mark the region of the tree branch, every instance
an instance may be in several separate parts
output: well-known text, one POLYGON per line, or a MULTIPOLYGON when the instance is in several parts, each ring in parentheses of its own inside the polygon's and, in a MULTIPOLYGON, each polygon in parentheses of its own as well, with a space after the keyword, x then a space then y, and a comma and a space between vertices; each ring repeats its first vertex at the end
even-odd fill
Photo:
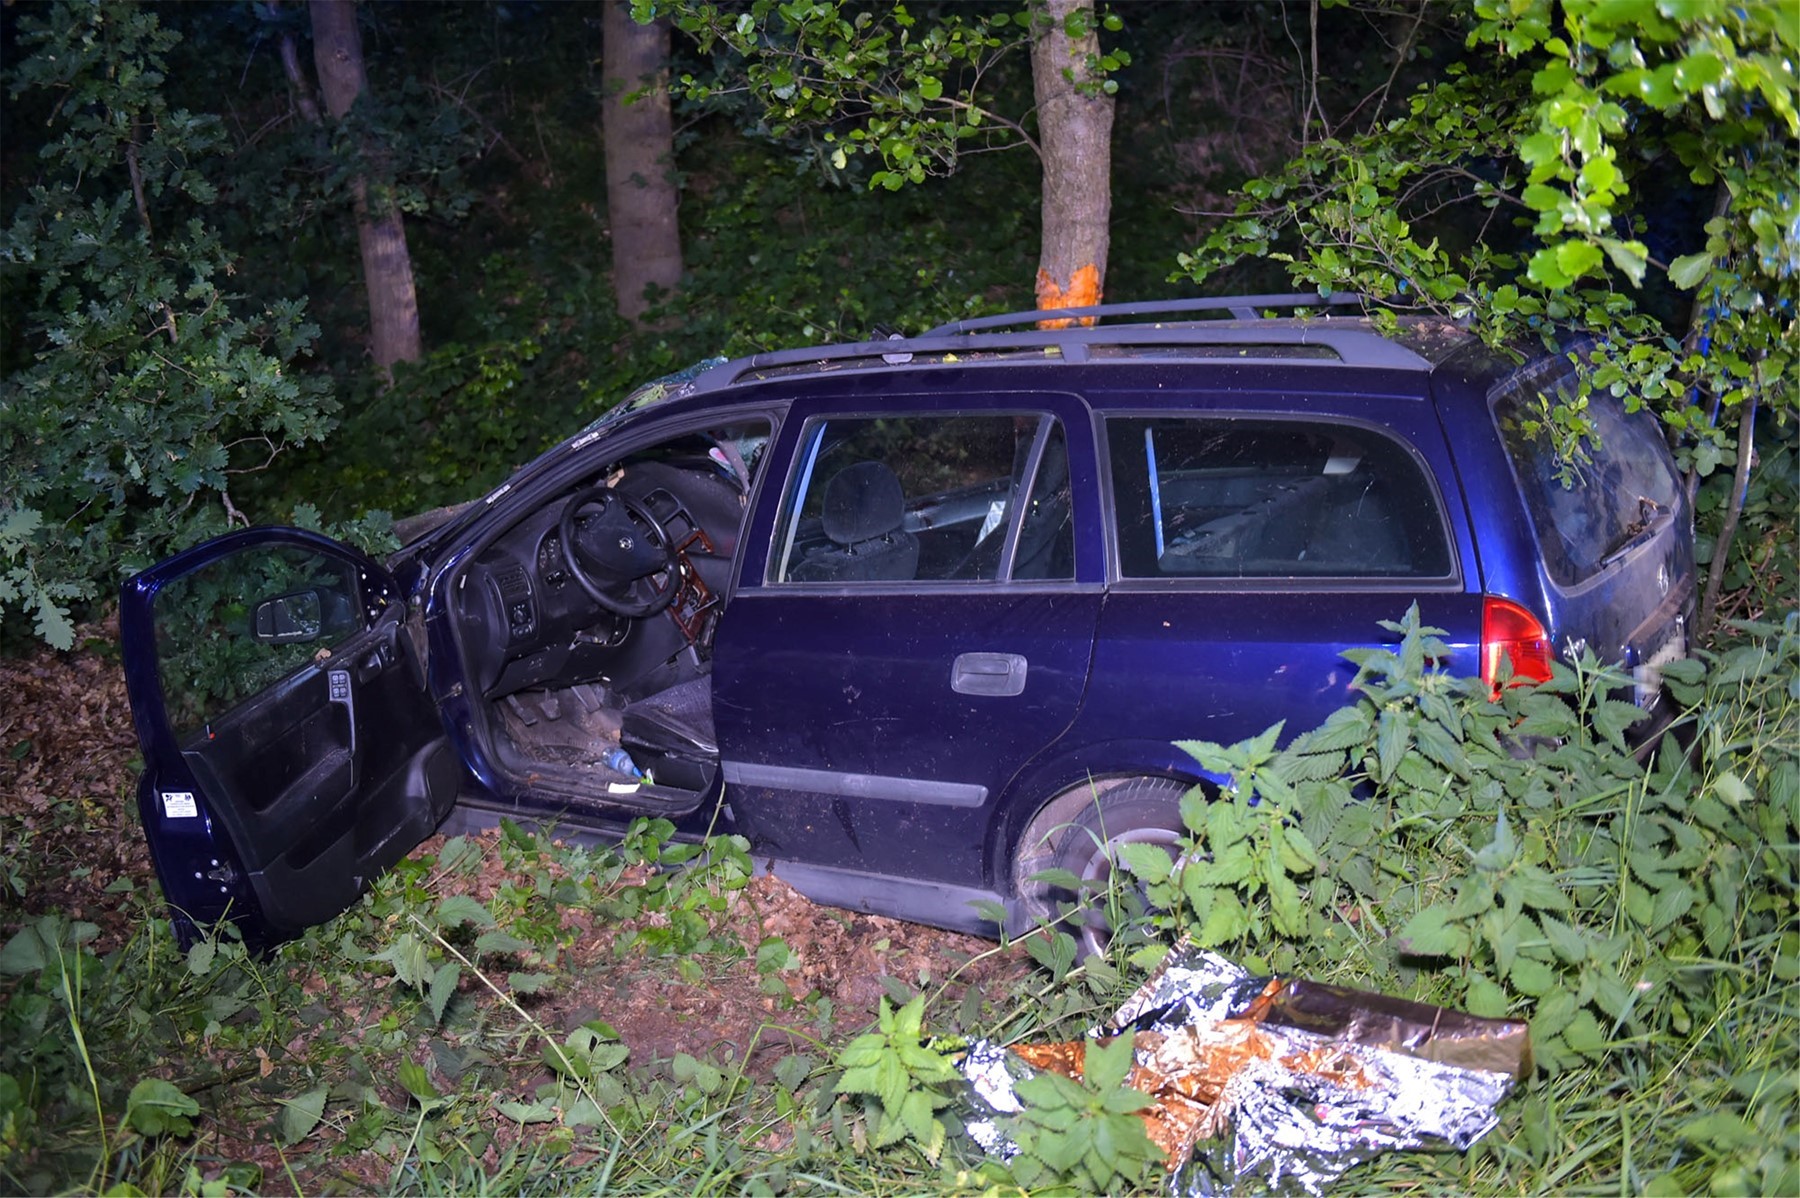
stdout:
POLYGON ((980 113, 982 118, 1012 130, 1041 160, 1042 152, 1040 145, 1026 130, 1023 125, 975 104, 951 98, 940 101, 947 106, 980 113))
POLYGON ((291 32, 284 32, 279 41, 279 56, 298 108, 305 119, 311 124, 318 125, 322 123, 322 114, 312 88, 299 63, 296 40, 291 32))

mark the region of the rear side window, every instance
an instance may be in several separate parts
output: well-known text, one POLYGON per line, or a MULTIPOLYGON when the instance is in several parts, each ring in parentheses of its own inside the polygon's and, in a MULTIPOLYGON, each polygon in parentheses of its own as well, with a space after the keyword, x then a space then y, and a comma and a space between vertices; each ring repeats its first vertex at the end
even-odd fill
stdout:
POLYGON ((1051 416, 1037 415, 932 415, 832 418, 808 428, 794 481, 787 497, 771 577, 776 582, 840 584, 1065 579, 1073 577, 1072 533, 1066 441, 1060 426, 1051 416))
POLYGON ((1302 420, 1143 417, 1110 419, 1107 424, 1121 575, 1127 578, 1442 578, 1453 573, 1445 528, 1433 487, 1413 454, 1388 436, 1363 427, 1302 420))
MULTIPOLYGON (((1493 408, 1550 577, 1558 586, 1571 587, 1593 576, 1610 560, 1673 520, 1680 498, 1680 483, 1656 422, 1648 413, 1629 415, 1606 396, 1591 396, 1586 409, 1594 434, 1586 443, 1582 461, 1560 456, 1548 433, 1536 387, 1515 386, 1497 396, 1493 408)), ((1565 379, 1559 390, 1566 394, 1573 381, 1565 379)))

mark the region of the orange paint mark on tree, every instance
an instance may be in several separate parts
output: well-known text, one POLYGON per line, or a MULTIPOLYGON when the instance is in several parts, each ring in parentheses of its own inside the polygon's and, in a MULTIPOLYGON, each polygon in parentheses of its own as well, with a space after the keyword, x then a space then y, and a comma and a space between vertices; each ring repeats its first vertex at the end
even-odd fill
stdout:
MULTIPOLYGON (((1036 277, 1037 304, 1040 309, 1052 309, 1093 306, 1099 304, 1101 297, 1100 277, 1096 266, 1090 262, 1076 269, 1066 289, 1041 268, 1036 277)), ((1039 327, 1045 329, 1065 328, 1078 323, 1085 326, 1093 325, 1093 317, 1067 320, 1048 320, 1039 322, 1039 327)))

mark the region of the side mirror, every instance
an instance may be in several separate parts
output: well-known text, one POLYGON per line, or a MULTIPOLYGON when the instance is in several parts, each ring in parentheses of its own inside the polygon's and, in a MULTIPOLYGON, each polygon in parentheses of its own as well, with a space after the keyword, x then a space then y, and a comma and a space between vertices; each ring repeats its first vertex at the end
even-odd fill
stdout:
POLYGON ((306 589, 266 599, 256 604, 251 625, 252 637, 258 641, 276 644, 301 643, 318 639, 324 630, 321 596, 317 589, 306 589))

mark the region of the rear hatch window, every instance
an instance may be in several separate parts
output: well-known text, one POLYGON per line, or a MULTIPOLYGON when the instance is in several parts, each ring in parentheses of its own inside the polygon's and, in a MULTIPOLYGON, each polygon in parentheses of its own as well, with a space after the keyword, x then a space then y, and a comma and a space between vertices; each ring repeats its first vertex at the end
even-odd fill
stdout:
MULTIPOLYGON (((1505 443, 1551 579, 1565 590, 1578 585, 1670 524, 1679 508, 1680 483, 1656 422, 1648 413, 1629 414, 1608 395, 1591 395, 1585 407, 1594 432, 1574 458, 1558 453, 1536 388, 1515 387, 1495 397, 1494 416, 1505 443)), ((1570 383, 1564 379, 1554 394, 1566 400, 1570 383)))

